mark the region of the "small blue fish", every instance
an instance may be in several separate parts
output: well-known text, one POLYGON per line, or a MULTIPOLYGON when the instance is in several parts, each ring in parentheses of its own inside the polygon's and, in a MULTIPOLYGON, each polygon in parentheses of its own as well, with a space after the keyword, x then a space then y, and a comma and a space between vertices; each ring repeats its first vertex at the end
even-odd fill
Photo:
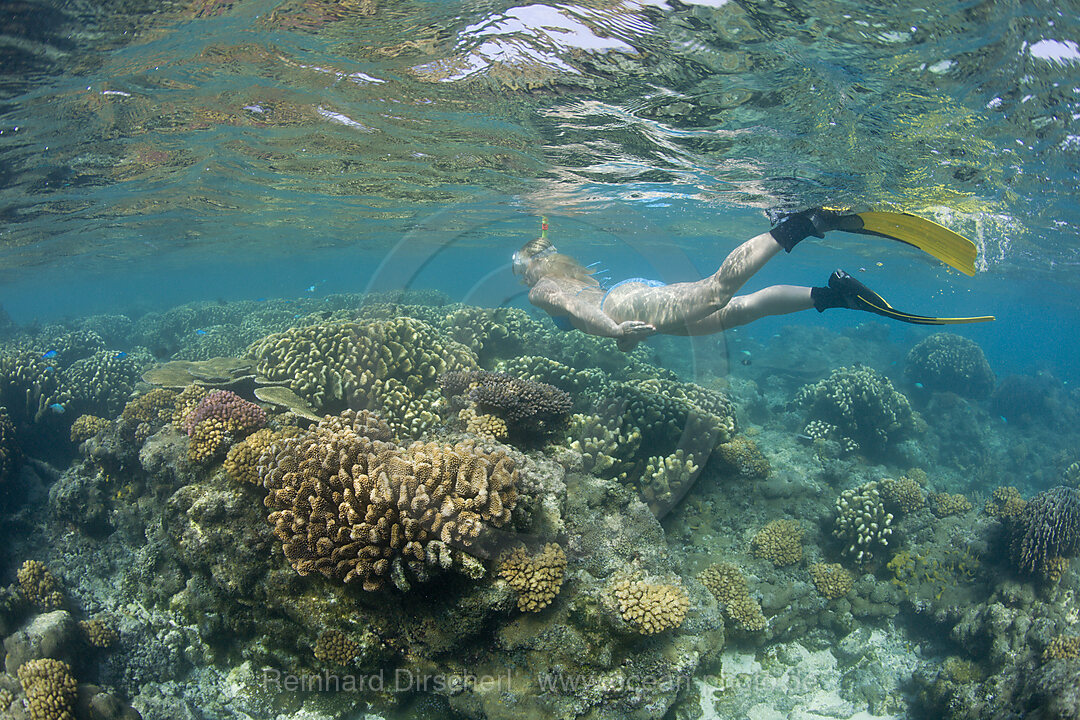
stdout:
POLYGON ((205 335, 207 334, 205 330, 199 329, 198 329, 194 332, 198 335, 205 335))
POLYGON ((266 302, 267 300, 267 298, 263 297, 262 298, 258 298, 257 297, 256 302, 266 302))
POLYGON ((308 287, 306 291, 309 293, 314 293, 316 289, 316 285, 312 285, 308 287))
POLYGON ((63 414, 66 410, 63 404, 59 403, 54 403, 49 405, 50 410, 57 414, 63 414))
POLYGON ((123 351, 119 351, 114 355, 114 359, 122 359, 126 358, 128 354, 127 353, 123 351))
POLYGON ((42 359, 50 359, 55 357, 58 355, 58 351, 54 349, 51 349, 42 354, 42 359))

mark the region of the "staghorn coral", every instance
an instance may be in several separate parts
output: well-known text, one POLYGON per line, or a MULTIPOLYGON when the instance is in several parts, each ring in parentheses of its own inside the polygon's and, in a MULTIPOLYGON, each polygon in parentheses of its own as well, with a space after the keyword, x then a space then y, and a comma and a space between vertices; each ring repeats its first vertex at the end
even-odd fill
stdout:
MULTIPOLYGON (((304 433, 277 443, 260 458, 260 474, 268 493, 265 503, 271 510, 268 520, 282 543, 286 558, 302 576, 315 572, 349 583, 359 582, 366 591, 380 589, 393 571, 399 587, 405 583, 399 566, 405 565, 422 580, 434 540, 456 551, 471 545, 485 527, 505 525, 516 502, 517 471, 512 461, 502 453, 486 454, 469 445, 446 446, 418 443, 402 448, 389 442, 390 432, 386 423, 367 412, 344 411, 340 416, 327 418, 304 433)), ((438 549, 439 564, 445 567, 447 554, 438 549)))
POLYGON ((454 371, 440 376, 439 384, 444 394, 448 397, 463 395, 474 403, 478 413, 499 416, 513 429, 529 432, 543 432, 550 431, 569 414, 572 402, 569 394, 551 385, 482 370, 472 371, 454 371))
POLYGON ((438 422, 438 416, 429 410, 438 396, 436 378, 447 371, 476 369, 476 357, 468 348, 445 337, 429 324, 412 318, 401 317, 360 322, 319 322, 263 337, 248 348, 248 355, 255 360, 257 372, 270 380, 288 382, 291 389, 309 402, 320 412, 337 412, 347 407, 378 410, 397 433, 414 437, 438 422))
POLYGON ((7 480, 13 477, 22 459, 22 453, 15 437, 15 428, 5 408, 0 405, 0 486, 4 485, 7 480))
POLYGON ((498 573, 517 593, 518 597, 517 601, 518 609, 523 612, 536 612, 548 606, 559 592, 562 586, 566 564, 566 554, 558 544, 548 543, 537 555, 529 555, 524 547, 519 547, 500 557, 498 573))
POLYGON ((814 563, 809 569, 814 586, 823 597, 832 600, 846 595, 854 588, 854 581, 851 573, 838 563, 814 563))
POLYGON ((263 409, 228 390, 217 390, 207 394, 183 417, 182 428, 190 436, 189 457, 193 462, 202 462, 213 458, 239 438, 266 424, 266 415, 263 409))
POLYGON ((74 709, 78 685, 68 664, 52 658, 31 659, 19 667, 17 674, 26 696, 28 714, 31 720, 75 720, 74 709))
POLYGON ((929 495, 932 512, 939 518, 962 514, 970 511, 973 507, 970 501, 963 494, 935 493, 929 495))
POLYGON ((789 519, 779 519, 770 522, 755 535, 751 542, 751 551, 754 556, 769 560, 777 567, 795 564, 802 560, 802 545, 803 529, 795 522, 789 519))
POLYGON ((42 562, 35 560, 27 560, 22 564, 17 572, 17 579, 23 596, 34 605, 46 611, 58 609, 64 604, 64 598, 60 584, 42 562))
POLYGON ((616 585, 614 594, 621 616, 641 634, 646 635, 655 634, 681 625, 685 618, 689 607, 689 599, 681 586, 666 584, 652 584, 641 581, 626 580, 616 585))
POLYGON ((84 414, 75 419, 71 427, 70 434, 72 442, 77 443, 81 443, 97 435, 98 433, 111 427, 112 422, 108 419, 92 415, 84 414))
POLYGON ((1045 648, 1042 657, 1043 662, 1049 662, 1056 659, 1063 659, 1070 660, 1080 658, 1080 637, 1074 636, 1058 635, 1051 639, 1045 648))
POLYGON ((343 666, 351 664, 361 650, 360 644, 352 640, 342 632, 338 630, 328 630, 319 635, 313 650, 313 654, 319 661, 343 666))
POLYGON ((1012 486, 1003 486, 994 489, 990 498, 984 503, 984 510, 988 515, 1002 519, 1014 518, 1021 514, 1026 504, 1018 489, 1012 486))
POLYGON ((869 562, 877 549, 886 547, 892 532, 893 514, 886 512, 879 488, 879 482, 873 481, 856 488, 846 490, 837 498, 833 535, 845 545, 843 552, 861 563, 869 562))
POLYGON ((259 474, 259 460, 262 454, 272 446, 274 442, 301 434, 301 429, 295 426, 285 426, 281 430, 275 431, 269 428, 262 428, 256 431, 240 442, 230 447, 223 464, 226 471, 233 479, 258 486, 261 482, 259 474))
POLYGON ((699 575, 700 582, 707 587, 723 606, 724 614, 743 630, 754 632, 764 630, 767 626, 760 604, 749 595, 748 585, 745 577, 737 567, 729 563, 718 563, 710 566, 699 575))
POLYGON ((920 383, 930 390, 951 392, 973 399, 983 399, 989 396, 995 386, 995 377, 981 348, 973 341, 953 333, 941 332, 929 336, 914 346, 909 352, 906 359, 905 374, 910 381, 920 383))
POLYGON ((839 434, 855 441, 859 446, 882 452, 892 444, 914 433, 917 427, 916 420, 906 397, 897 391, 886 377, 868 366, 838 368, 830 376, 814 384, 805 386, 797 394, 794 403, 807 409, 809 420, 817 420, 836 427, 839 434))
POLYGON ((884 500, 903 513, 911 513, 925 505, 925 501, 920 484, 914 479, 905 476, 899 479, 883 478, 880 483, 881 494, 884 500))
POLYGON ((1080 493, 1075 489, 1064 486, 1058 486, 1036 494, 1026 505, 1014 523, 1012 541, 1012 552, 1014 560, 1021 571, 1029 573, 1046 573, 1053 557, 1069 558, 1075 556, 1080 548, 1080 493))
POLYGON ((112 621, 108 617, 100 616, 87 621, 80 621, 79 626, 87 642, 92 646, 98 648, 109 648, 117 642, 119 636, 112 621))

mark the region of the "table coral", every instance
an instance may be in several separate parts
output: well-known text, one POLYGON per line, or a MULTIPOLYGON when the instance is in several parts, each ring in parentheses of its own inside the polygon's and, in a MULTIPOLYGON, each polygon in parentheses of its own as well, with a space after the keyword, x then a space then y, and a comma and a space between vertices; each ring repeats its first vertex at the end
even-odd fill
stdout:
POLYGON ((803 529, 795 522, 789 519, 779 519, 770 522, 755 535, 751 542, 751 551, 754 556, 769 560, 777 567, 796 564, 802 560, 802 545, 803 529))
POLYGON ((877 481, 872 481, 861 486, 843 491, 836 502, 833 535, 844 544, 843 552, 861 563, 869 562, 876 551, 887 546, 892 532, 893 514, 886 512, 877 481))
POLYGON ((1051 559, 1057 556, 1068 558, 1075 556, 1080 548, 1080 494, 1076 489, 1063 486, 1058 486, 1039 493, 1028 502, 1014 524, 1012 542, 1012 555, 1019 569, 1026 573, 1047 572, 1051 559))
POLYGON ((523 612, 536 612, 548 606, 555 598, 562 586, 566 564, 566 555, 560 546, 554 543, 548 543, 537 555, 530 555, 524 547, 519 547, 501 557, 499 561, 498 574, 518 593, 517 606, 523 612))
POLYGON ((814 384, 803 387, 796 396, 794 403, 807 409, 810 419, 836 426, 838 434, 852 439, 863 447, 878 451, 884 450, 890 445, 914 433, 917 427, 916 420, 906 397, 895 389, 890 380, 869 366, 837 368, 826 378, 814 384))
POLYGON ((78 684, 72 674, 71 668, 67 663, 51 658, 42 658, 28 661, 20 666, 17 673, 27 699, 27 709, 31 720, 75 720, 74 709, 78 684))
POLYGON ((823 597, 830 599, 836 599, 846 595, 854 588, 854 581, 851 573, 838 563, 814 563, 809 569, 814 586, 823 597))
POLYGON ((743 630, 754 632, 764 630, 768 625, 759 603, 749 595, 748 583, 745 577, 737 567, 729 563, 718 563, 710 566, 699 575, 699 580, 717 599, 723 606, 724 614, 743 630))
POLYGON ((951 392, 974 399, 982 399, 989 396, 995 386, 995 376, 980 346, 973 341, 953 333, 941 332, 929 336, 914 346, 909 352, 906 359, 905 374, 910 381, 920 383, 930 390, 951 392))
POLYGON ((621 616, 639 632, 644 635, 656 634, 668 629, 680 626, 685 619, 689 606, 689 599, 681 586, 666 584, 653 584, 640 581, 626 580, 615 586, 614 594, 621 616))
POLYGON ((265 503, 271 511, 268 518, 282 544, 286 558, 302 576, 315 572, 349 583, 359 582, 366 591, 382 588, 396 566, 406 565, 417 578, 424 578, 430 543, 438 541, 458 551, 471 545, 484 528, 505 525, 516 502, 517 471, 512 460, 502 453, 486 454, 467 444, 452 446, 415 443, 404 449, 390 442, 389 425, 367 412, 344 411, 340 416, 326 418, 308 431, 275 444, 260 460, 261 476, 268 493, 265 503))

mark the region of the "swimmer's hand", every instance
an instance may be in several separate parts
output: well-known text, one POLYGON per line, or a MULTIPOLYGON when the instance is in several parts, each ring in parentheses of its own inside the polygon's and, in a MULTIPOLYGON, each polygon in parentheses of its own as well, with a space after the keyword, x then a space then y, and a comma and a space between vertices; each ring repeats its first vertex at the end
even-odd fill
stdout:
POLYGON ((617 346, 620 350, 625 352, 631 350, 644 339, 658 332, 653 325, 639 321, 626 321, 619 325, 619 335, 617 338, 617 346))

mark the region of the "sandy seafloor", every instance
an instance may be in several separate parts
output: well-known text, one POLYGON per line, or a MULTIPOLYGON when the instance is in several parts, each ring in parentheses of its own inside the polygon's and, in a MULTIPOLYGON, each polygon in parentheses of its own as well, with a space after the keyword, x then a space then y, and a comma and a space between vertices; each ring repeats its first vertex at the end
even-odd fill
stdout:
POLYGON ((3 564, 0 621, 6 672, 0 676, 5 717, 157 718, 662 718, 1077 717, 1080 646, 1073 556, 1080 542, 1076 429, 1080 396, 1050 374, 998 376, 977 344, 957 334, 929 331, 901 345, 873 320, 840 332, 804 324, 722 354, 712 345, 659 338, 624 355, 610 341, 556 331, 547 319, 516 309, 487 309, 453 303, 435 291, 393 295, 340 295, 321 300, 201 303, 137 317, 100 315, 41 326, 6 325, 0 358, 3 564))

